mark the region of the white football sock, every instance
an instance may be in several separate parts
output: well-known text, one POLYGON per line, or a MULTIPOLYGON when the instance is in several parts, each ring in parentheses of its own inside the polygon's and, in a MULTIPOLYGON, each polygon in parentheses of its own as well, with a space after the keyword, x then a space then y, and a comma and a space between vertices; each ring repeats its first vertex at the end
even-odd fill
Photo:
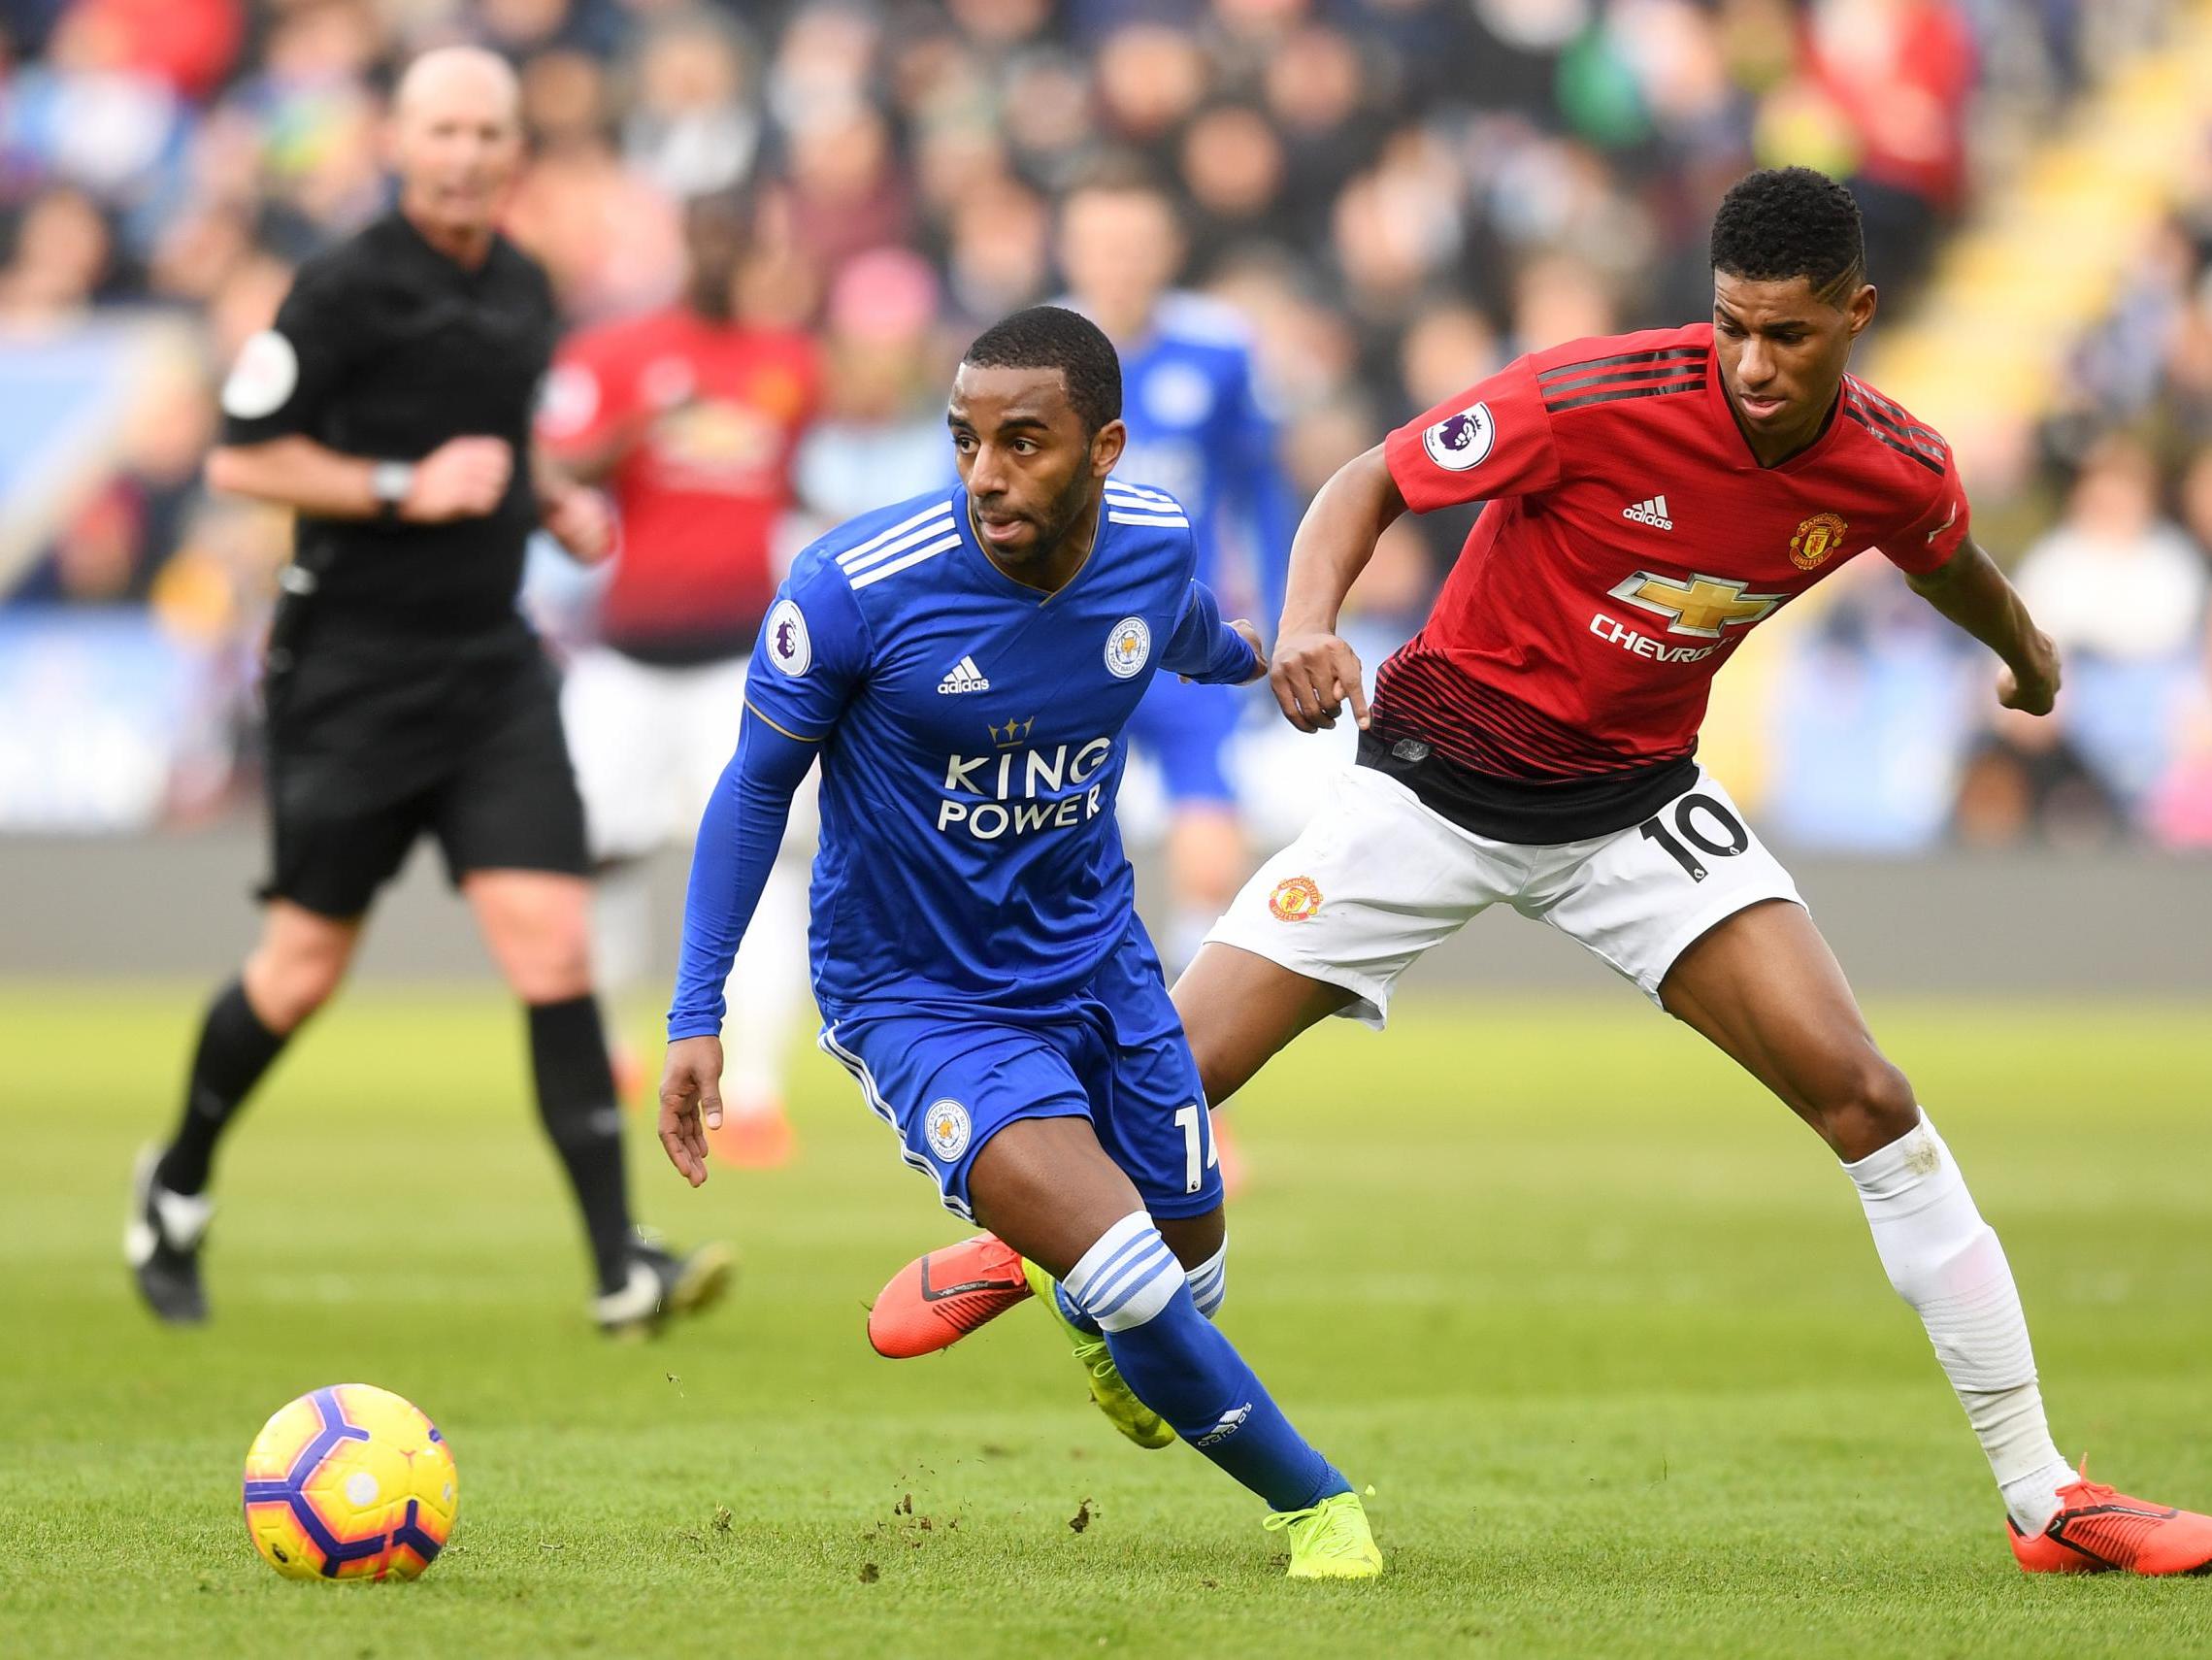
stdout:
POLYGON ((726 1008, 724 1099, 733 1115, 775 1113, 782 1110, 781 1081, 801 1006, 808 995, 808 865, 803 858, 780 857, 772 869, 725 983, 726 1008))
POLYGON ((1186 1285, 1183 1271, 1146 1212, 1139 1211, 1119 1220, 1091 1246, 1061 1282, 1068 1299, 1105 1332, 1126 1332, 1153 1320, 1186 1285))
POLYGON ((1227 1242, 1226 1238, 1214 1254, 1198 1267, 1186 1270, 1186 1280, 1200 1312, 1209 1319, 1214 1318, 1225 1298, 1227 1242))
POLYGON ((2040 1532, 2059 1509, 2058 1488, 2074 1476, 2050 1438, 2038 1389, 2030 1343, 2013 1277, 1996 1233, 1982 1219, 1948 1149, 1924 1112, 1915 1130, 1857 1163, 1844 1165, 1861 1196, 1880 1260, 1893 1285, 1919 1314, 1991 1465, 2013 1522, 2025 1533, 2040 1532))

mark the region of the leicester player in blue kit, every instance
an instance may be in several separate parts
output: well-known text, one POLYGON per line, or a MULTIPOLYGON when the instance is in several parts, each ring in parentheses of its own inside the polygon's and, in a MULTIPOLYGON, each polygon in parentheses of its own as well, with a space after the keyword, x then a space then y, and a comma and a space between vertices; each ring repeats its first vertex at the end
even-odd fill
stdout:
POLYGON ((1256 681, 1266 662, 1250 624, 1225 623, 1196 566, 1189 517, 1170 493, 1110 478, 1125 446, 1119 363, 1105 334, 1072 311, 1044 306, 1016 314, 976 339, 959 367, 947 411, 962 484, 859 518, 803 552, 766 617, 753 659, 738 748, 701 823, 661 1094, 660 1136, 672 1161, 694 1186, 706 1179, 706 1131, 720 1121, 722 985, 776 850, 791 795, 819 755, 822 836, 811 887, 811 955, 824 1049, 847 1068, 952 1211, 992 1230, 1078 1350, 1096 1398, 1126 1435, 1153 1445, 1179 1436, 1267 1502, 1298 1577, 1368 1577, 1381 1568, 1362 1506, 1345 1478, 1299 1435, 1208 1315, 1220 1299, 1225 1234, 1204 1094, 1150 941, 1134 911, 1134 883, 1113 818, 1128 721, 1157 672, 1223 684, 1256 681))

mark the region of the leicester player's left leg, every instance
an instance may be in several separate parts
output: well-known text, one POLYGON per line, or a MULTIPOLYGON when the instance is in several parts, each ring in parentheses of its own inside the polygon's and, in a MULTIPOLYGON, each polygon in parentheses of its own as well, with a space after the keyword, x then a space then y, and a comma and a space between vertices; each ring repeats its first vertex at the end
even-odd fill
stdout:
POLYGON ((1838 965, 1806 913, 1795 903, 1767 902, 1729 916, 1681 953, 1657 988, 1663 1007, 1715 1043, 1800 1115, 1835 1151, 1862 1201, 1881 1263, 1895 1288, 1919 1314, 1993 1469, 2008 1513, 2008 1536, 2019 1564, 2029 1572, 2203 1573, 2212 1570, 2212 1518, 2126 1497, 2070 1470, 2049 1435, 2023 1308, 2004 1253, 1906 1078, 1878 1051, 1838 965))
MULTIPOLYGON (((1069 1336, 1097 1349, 1115 1385, 1273 1508, 1270 1525, 1289 1529, 1293 1577, 1370 1577, 1381 1567, 1359 1501, 1342 1476, 1294 1430, 1245 1362, 1200 1310, 1183 1266, 1167 1244, 1148 1205, 1194 1219, 1219 1212, 1219 1175, 1186 1148, 1181 1125, 1164 1123, 1157 1141, 1175 1145, 1172 1179, 1134 1179, 1116 1124, 1119 1085, 1141 1097, 1168 1080, 1117 1065, 1115 1034, 1103 1007, 1088 1003, 1039 1026, 979 1019, 966 1024, 894 1009, 842 1011, 822 1033, 821 1046, 850 1070, 872 1108, 900 1128, 907 1163, 934 1177, 948 1210, 985 1224, 1012 1256, 1032 1264, 1069 1336)), ((1194 1074, 1178 1037, 1176 1078, 1195 1086, 1183 1100, 1199 1117, 1194 1074)))
POLYGON ((979 1220, 1060 1282, 1070 1307, 1100 1328, 1110 1356, 1129 1385, 1189 1444, 1271 1506, 1269 1524, 1290 1533, 1293 1577, 1365 1577, 1380 1572, 1381 1562, 1358 1498, 1343 1476, 1294 1429, 1246 1362, 1197 1307, 1184 1273, 1127 1178, 1106 1154, 1087 1118, 1021 1119, 1002 1129, 976 1155, 967 1186, 979 1220))
MULTIPOLYGON (((1070 1038, 1081 1050, 1094 1126, 1110 1158, 1132 1179, 1165 1241, 1182 1266, 1195 1306, 1211 1319, 1227 1296, 1227 1232, 1221 1205, 1227 1164, 1178 1013, 1163 988, 1156 954, 1139 924, 1098 971, 1086 1034, 1070 1038)), ((1036 1294, 1079 1358, 1094 1366, 1104 1353, 1102 1332, 1054 1286, 1052 1278, 1003 1241, 986 1234, 924 1253, 894 1276, 871 1305, 866 1331, 873 1348, 887 1358, 909 1358, 941 1350, 1036 1294)), ((1094 1398, 1125 1436, 1146 1447, 1170 1444, 1174 1434, 1146 1410, 1133 1414, 1098 1384, 1108 1381, 1104 1372, 1094 1375, 1094 1398)))

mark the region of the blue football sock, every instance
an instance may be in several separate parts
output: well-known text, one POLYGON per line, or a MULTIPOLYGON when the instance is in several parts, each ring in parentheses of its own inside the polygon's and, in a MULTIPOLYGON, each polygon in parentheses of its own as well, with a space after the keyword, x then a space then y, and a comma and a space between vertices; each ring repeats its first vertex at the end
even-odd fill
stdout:
POLYGON ((1065 1298, 1098 1322, 1124 1381, 1187 1442, 1277 1511, 1299 1511, 1350 1489, 1350 1483, 1294 1429, 1229 1341, 1201 1313, 1178 1263, 1145 1213, 1137 1212, 1108 1230, 1071 1271, 1063 1288, 1065 1298))

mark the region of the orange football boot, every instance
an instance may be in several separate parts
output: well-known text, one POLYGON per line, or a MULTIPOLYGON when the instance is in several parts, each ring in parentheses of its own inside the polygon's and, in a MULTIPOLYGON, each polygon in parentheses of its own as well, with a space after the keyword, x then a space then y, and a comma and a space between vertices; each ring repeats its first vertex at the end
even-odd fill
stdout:
POLYGON ((926 1253, 905 1267, 886 1284, 869 1311, 867 1331, 872 1347, 886 1358, 912 1358, 942 1350, 1032 1295, 1019 1253, 993 1235, 985 1234, 926 1253))
POLYGON ((2212 1574, 2212 1516, 2162 1507, 2117 1493, 2111 1486, 2087 1480, 2085 1461, 2077 1478, 2060 1489, 2061 1510, 2040 1533, 2028 1536, 2007 1518, 2011 1547, 2023 1571, 2032 1573, 2093 1573, 2126 1571, 2147 1576, 2212 1574))

